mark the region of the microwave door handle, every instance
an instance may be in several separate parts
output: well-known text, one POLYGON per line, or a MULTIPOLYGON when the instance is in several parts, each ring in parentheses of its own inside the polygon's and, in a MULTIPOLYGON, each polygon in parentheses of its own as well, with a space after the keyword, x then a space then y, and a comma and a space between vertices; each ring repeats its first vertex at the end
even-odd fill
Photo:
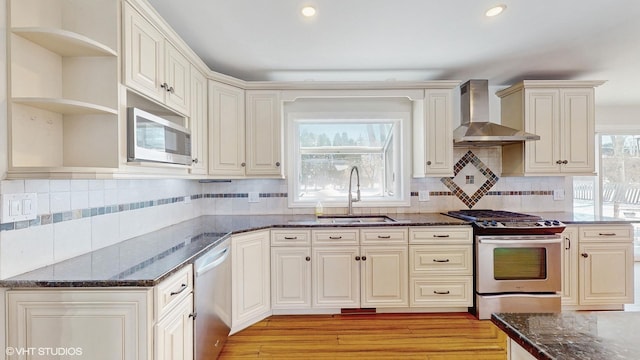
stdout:
POLYGON ((548 244, 557 244, 561 243, 561 239, 547 239, 533 240, 529 239, 525 240, 519 239, 503 239, 499 240, 491 239, 478 239, 478 242, 482 244, 487 244, 508 245, 512 244, 525 245, 548 244))

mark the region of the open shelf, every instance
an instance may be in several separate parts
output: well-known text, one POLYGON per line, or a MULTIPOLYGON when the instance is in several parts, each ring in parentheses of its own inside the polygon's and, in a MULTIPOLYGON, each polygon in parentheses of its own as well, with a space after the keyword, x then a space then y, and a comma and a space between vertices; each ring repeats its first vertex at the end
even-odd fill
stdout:
POLYGON ((118 113, 117 109, 110 108, 103 106, 74 100, 54 98, 40 98, 20 97, 11 99, 14 103, 26 105, 62 114, 108 114, 117 115, 118 113))
POLYGON ((66 30, 53 28, 35 27, 12 28, 13 33, 22 37, 47 49, 62 56, 71 56, 75 57, 84 56, 117 56, 117 52, 107 46, 85 36, 66 30))

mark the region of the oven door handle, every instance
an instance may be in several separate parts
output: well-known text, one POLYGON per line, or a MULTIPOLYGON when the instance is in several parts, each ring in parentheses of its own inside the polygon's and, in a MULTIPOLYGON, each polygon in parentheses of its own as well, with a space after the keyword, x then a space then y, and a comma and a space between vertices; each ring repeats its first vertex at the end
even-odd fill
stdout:
POLYGON ((479 244, 496 244, 500 245, 511 244, 527 245, 538 244, 560 244, 562 240, 560 237, 556 239, 502 239, 498 240, 494 239, 478 239, 479 244))

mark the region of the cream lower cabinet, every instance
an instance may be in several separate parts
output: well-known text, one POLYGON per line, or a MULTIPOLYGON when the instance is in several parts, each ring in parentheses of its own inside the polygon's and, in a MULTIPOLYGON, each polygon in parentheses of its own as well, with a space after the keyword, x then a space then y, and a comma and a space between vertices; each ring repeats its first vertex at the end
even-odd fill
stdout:
POLYGON ((565 253, 565 265, 572 264, 563 268, 564 287, 573 284, 573 289, 569 294, 563 286, 563 305, 566 309, 589 310, 622 310, 625 304, 634 303, 633 260, 633 229, 631 225, 591 226, 586 225, 578 227, 567 227, 578 233, 578 250, 572 253, 565 253))
POLYGON ((271 281, 272 309, 276 310, 283 309, 287 310, 294 309, 311 309, 311 303, 311 239, 310 230, 271 230, 271 281))
POLYGON ((567 226, 562 234, 563 247, 562 266, 562 306, 575 306, 579 304, 578 297, 578 273, 577 273, 579 257, 579 244, 578 237, 579 231, 577 226, 567 226))
POLYGON ((186 266, 153 288, 86 288, 12 289, 6 291, 7 347, 13 349, 33 349, 36 353, 13 356, 9 359, 54 358, 41 352, 57 351, 61 358, 83 358, 95 360, 167 360, 193 359, 193 272, 191 266, 186 266))
POLYGON ((508 355, 507 360, 536 360, 536 357, 531 354, 515 341, 512 339, 508 339, 508 355))
POLYGON ((232 236, 232 319, 231 334, 241 330, 271 315, 270 274, 270 230, 261 230, 232 236))
POLYGON ((439 308, 449 311, 460 310, 464 311, 468 307, 473 306, 473 233, 471 227, 459 226, 453 227, 437 227, 409 228, 409 270, 410 308, 439 308))

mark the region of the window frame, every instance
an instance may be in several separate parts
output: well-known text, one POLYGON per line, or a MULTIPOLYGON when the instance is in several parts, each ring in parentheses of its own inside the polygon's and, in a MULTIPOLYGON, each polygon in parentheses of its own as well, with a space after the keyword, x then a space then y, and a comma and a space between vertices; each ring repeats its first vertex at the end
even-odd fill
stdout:
MULTIPOLYGON (((411 129, 412 115, 410 111, 377 111, 360 111, 356 112, 350 111, 298 111, 288 112, 286 116, 286 131, 288 162, 287 174, 288 180, 288 207, 293 208, 314 208, 318 200, 302 200, 298 198, 300 184, 298 182, 300 170, 300 152, 297 123, 308 121, 327 119, 326 122, 335 122, 341 120, 359 122, 371 121, 376 122, 386 122, 391 121, 395 122, 393 133, 394 141, 393 151, 397 152, 394 163, 394 173, 398 176, 396 189, 398 193, 395 197, 370 199, 364 198, 359 202, 353 203, 353 207, 407 207, 411 205, 410 193, 411 155, 411 129)), ((320 200, 324 207, 348 207, 346 194, 342 200, 320 200)), ((386 146, 381 146, 383 154, 386 146)), ((355 185, 353 191, 355 197, 355 185)))

